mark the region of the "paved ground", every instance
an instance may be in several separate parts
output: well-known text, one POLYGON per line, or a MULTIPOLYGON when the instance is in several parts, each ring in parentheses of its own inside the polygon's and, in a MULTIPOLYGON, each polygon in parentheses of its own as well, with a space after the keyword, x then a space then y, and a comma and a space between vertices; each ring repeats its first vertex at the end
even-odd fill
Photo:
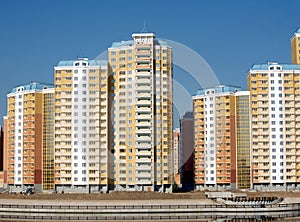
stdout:
MULTIPOLYGON (((171 205, 175 205, 179 204, 186 205, 194 205, 215 204, 217 203, 206 198, 204 192, 177 193, 169 194, 153 192, 115 192, 108 194, 45 194, 47 193, 40 194, 36 194, 28 196, 19 194, 0 194, 0 203, 5 204, 29 204, 38 205, 42 204, 47 205, 91 205, 89 206, 98 205, 107 205, 105 206, 114 205, 162 205, 166 204, 171 205)), ((253 197, 257 196, 258 197, 281 197, 285 198, 284 203, 300 203, 300 192, 247 192, 247 195, 253 197)), ((300 218, 286 218, 285 221, 300 221, 300 218)), ((210 221, 208 220, 183 220, 188 222, 197 221, 210 221)), ((28 222, 31 220, 23 220, 28 222)), ((7 220, 0 220, 1 221, 9 221, 7 220)), ((15 220, 8 220, 11 221, 17 221, 15 220)), ((238 191, 236 192, 240 193, 242 192, 238 191)), ((277 221, 282 221, 282 219, 277 221)))
POLYGON ((67 200, 69 201, 63 200, 31 200, 29 201, 25 199, 1 199, 0 202, 2 204, 18 204, 23 205, 21 204, 32 205, 62 205, 60 206, 67 205, 78 205, 87 206, 85 205, 92 206, 96 205, 99 206, 111 206, 118 205, 122 206, 127 205, 138 205, 136 206, 145 205, 179 205, 177 204, 184 205, 212 205, 217 204, 213 201, 208 199, 195 200, 197 199, 173 199, 151 200, 97 200, 83 200, 77 201, 67 200))

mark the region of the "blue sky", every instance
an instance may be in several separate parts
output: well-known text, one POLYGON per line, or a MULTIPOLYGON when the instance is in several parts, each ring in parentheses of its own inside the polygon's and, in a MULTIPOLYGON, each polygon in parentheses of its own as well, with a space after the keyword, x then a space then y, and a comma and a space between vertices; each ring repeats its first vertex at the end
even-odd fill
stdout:
MULTIPOLYGON (((109 47, 113 41, 129 40, 133 32, 138 32, 142 30, 145 20, 148 32, 155 32, 157 37, 173 40, 181 43, 191 48, 201 55, 213 69, 221 83, 241 86, 246 89, 246 74, 252 64, 270 61, 277 61, 283 63, 290 63, 290 38, 295 30, 300 26, 300 1, 296 0, 253 0, 249 1, 227 0, 163 1, 152 0, 147 6, 146 1, 105 1, 87 0, 83 1, 75 0, 34 0, 12 0, 1 2, 0 13, 0 72, 1 76, 0 85, 0 116, 6 115, 6 95, 14 86, 34 81, 49 83, 53 82, 53 67, 58 61, 82 57, 94 58, 109 47)), ((174 78, 194 94, 199 86, 185 76, 182 70, 174 68, 174 78)), ((1 118, 0 125, 3 123, 1 118)))

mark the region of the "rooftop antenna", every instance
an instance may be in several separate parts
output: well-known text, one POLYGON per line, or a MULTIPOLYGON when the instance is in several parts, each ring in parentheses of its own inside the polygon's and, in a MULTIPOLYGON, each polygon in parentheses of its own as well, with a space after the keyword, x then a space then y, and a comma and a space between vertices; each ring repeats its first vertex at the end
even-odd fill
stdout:
POLYGON ((143 33, 147 33, 146 24, 145 19, 144 22, 143 28, 141 32, 143 33))

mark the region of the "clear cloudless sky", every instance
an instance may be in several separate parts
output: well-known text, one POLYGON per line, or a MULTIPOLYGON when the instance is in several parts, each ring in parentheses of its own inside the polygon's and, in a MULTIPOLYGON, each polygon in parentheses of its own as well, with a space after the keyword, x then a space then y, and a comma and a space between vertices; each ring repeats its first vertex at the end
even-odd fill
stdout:
MULTIPOLYGON (((49 83, 53 83, 53 68, 59 61, 83 57, 94 58, 109 47, 113 41, 129 40, 133 32, 141 32, 145 20, 148 32, 155 32, 157 37, 173 40, 181 43, 191 48, 201 55, 213 69, 221 83, 240 86, 244 89, 247 89, 246 75, 252 64, 270 61, 285 63, 291 63, 290 48, 290 39, 295 30, 300 26, 300 0, 244 0, 187 0, 165 1, 161 0, 143 1, 132 0, 128 1, 74 0, 7 0, 1 2, 0 11, 0 125, 3 125, 2 115, 6 115, 7 105, 6 95, 13 87, 35 81, 49 83)), ((199 86, 185 77, 181 69, 174 69, 174 78, 188 88, 191 94, 195 94, 199 86)))

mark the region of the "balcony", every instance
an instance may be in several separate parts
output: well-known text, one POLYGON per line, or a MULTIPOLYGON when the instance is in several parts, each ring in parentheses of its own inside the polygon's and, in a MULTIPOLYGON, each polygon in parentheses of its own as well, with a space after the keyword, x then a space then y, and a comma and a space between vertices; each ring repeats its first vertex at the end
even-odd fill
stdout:
POLYGON ((136 127, 146 127, 150 128, 151 126, 151 124, 150 120, 151 116, 149 115, 138 115, 136 119, 137 119, 136 123, 136 127), (142 119, 144 118, 138 118, 140 117, 143 116, 148 117, 143 119, 146 119, 143 121, 142 119))
POLYGON ((141 142, 137 142, 135 147, 137 148, 135 149, 151 149, 152 148, 151 143, 147 142, 145 143, 141 142))
POLYGON ((150 83, 137 83, 136 85, 135 83, 136 90, 142 89, 145 90, 151 91, 152 87, 150 83))
POLYGON ((134 45, 136 46, 136 48, 140 49, 145 48, 146 49, 150 49, 152 45, 150 44, 144 44, 140 43, 142 44, 138 44, 134 45))
POLYGON ((151 80, 150 77, 146 77, 142 78, 144 77, 140 77, 135 79, 137 80, 135 81, 137 85, 142 84, 146 84, 150 85, 151 84, 151 80))
POLYGON ((148 57, 141 56, 143 57, 139 56, 136 56, 136 62, 139 63, 147 63, 145 62, 150 63, 152 62, 151 57, 146 56, 148 57))
MULTIPOLYGON (((137 159, 136 162, 138 164, 151 164, 151 159, 137 159)), ((136 169, 137 169, 137 168, 136 167, 136 169)))
POLYGON ((141 98, 146 99, 151 99, 151 91, 150 90, 144 91, 142 91, 138 90, 137 93, 137 97, 141 99, 141 98))
POLYGON ((137 99, 139 100, 135 102, 135 105, 144 107, 148 107, 151 106, 151 102, 150 98, 148 99, 137 99))
POLYGON ((135 168, 137 170, 135 171, 144 170, 150 170, 151 172, 152 168, 150 163, 150 165, 139 165, 137 164, 135 168))
POLYGON ((139 142, 143 141, 147 142, 151 142, 151 137, 149 133, 149 136, 141 136, 139 133, 139 136, 136 136, 136 141, 140 141, 139 142))
POLYGON ((151 116, 151 110, 143 111, 144 110, 140 110, 136 111, 136 120, 151 120, 151 119, 152 114, 151 116))
POLYGON ((152 53, 150 49, 150 47, 147 51, 147 49, 143 50, 137 50, 136 53, 137 56, 142 55, 150 56, 152 53))
POLYGON ((137 114, 139 112, 150 112, 151 114, 151 106, 147 105, 136 105, 136 110, 137 114))
POLYGON ((136 177, 143 179, 142 178, 148 179, 146 178, 151 178, 152 174, 151 176, 151 173, 146 173, 146 171, 140 171, 140 173, 138 173, 139 171, 136 173, 136 177))
POLYGON ((137 69, 144 70, 152 69, 152 65, 148 64, 138 64, 134 67, 137 69))
POLYGON ((151 131, 150 127, 142 127, 144 128, 140 127, 139 128, 137 127, 136 129, 136 133, 139 134, 139 133, 144 134, 150 134, 151 132, 151 131))
POLYGON ((146 157, 151 158, 152 153, 150 152, 152 151, 147 150, 149 151, 144 150, 146 151, 136 151, 136 156, 142 156, 143 157, 148 156, 146 157))

